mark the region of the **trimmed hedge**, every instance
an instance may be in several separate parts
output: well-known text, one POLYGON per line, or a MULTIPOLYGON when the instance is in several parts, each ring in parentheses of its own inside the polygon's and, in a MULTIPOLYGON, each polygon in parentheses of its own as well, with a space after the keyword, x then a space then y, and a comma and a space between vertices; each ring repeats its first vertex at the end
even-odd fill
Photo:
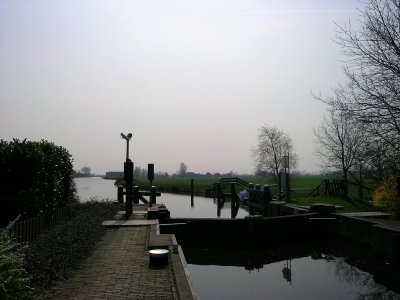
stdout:
POLYGON ((2 184, 0 191, 0 227, 4 227, 19 214, 36 215, 38 212, 50 210, 58 206, 64 206, 73 201, 75 192, 72 177, 73 172, 72 157, 66 149, 44 140, 37 142, 15 139, 9 142, 0 139, 0 181, 2 184))

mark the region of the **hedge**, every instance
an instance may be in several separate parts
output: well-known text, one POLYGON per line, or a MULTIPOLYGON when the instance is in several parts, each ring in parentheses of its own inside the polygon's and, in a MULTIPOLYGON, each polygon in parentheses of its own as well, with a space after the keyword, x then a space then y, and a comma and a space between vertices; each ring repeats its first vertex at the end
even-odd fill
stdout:
POLYGON ((73 170, 72 157, 66 149, 44 140, 40 142, 14 139, 9 142, 0 139, 0 180, 2 187, 0 190, 0 227, 4 227, 19 214, 35 215, 41 211, 45 211, 53 209, 54 207, 68 205, 74 198, 74 187, 72 177, 73 170))

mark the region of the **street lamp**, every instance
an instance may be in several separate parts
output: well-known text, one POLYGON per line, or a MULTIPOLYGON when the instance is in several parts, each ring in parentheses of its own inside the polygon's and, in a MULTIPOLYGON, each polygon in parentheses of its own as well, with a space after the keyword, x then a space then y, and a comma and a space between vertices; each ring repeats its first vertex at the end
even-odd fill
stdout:
POLYGON ((128 219, 132 214, 133 205, 132 207, 133 180, 133 163, 129 158, 129 142, 132 137, 132 133, 128 133, 127 135, 121 133, 121 138, 126 140, 127 144, 126 153, 126 161, 124 164, 124 178, 126 190, 126 219, 128 219))
POLYGON ((126 135, 122 133, 121 134, 121 138, 126 140, 127 142, 126 157, 126 161, 129 161, 129 142, 132 137, 132 133, 129 133, 126 135))

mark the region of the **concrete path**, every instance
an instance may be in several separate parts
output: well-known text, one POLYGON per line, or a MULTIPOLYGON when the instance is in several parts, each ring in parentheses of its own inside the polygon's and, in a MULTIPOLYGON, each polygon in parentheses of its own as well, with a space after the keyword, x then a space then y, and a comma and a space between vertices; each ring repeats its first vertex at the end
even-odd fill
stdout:
POLYGON ((118 227, 109 229, 100 242, 96 245, 96 249, 70 279, 55 286, 50 290, 45 292, 39 299, 186 299, 192 296, 187 288, 188 295, 179 295, 179 286, 183 282, 177 282, 176 278, 185 279, 183 267, 177 274, 173 261, 180 263, 172 253, 169 258, 169 263, 167 267, 157 269, 149 267, 148 245, 150 226, 142 226, 138 227, 118 227))

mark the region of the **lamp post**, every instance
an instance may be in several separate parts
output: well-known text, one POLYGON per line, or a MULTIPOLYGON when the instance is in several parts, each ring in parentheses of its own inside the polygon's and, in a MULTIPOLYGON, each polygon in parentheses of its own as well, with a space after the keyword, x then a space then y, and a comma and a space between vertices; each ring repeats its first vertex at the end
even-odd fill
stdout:
POLYGON ((125 216, 127 220, 132 214, 132 205, 133 173, 133 163, 129 158, 129 142, 132 137, 132 133, 128 133, 127 135, 121 133, 121 138, 126 140, 127 144, 126 149, 126 160, 124 164, 124 177, 126 189, 126 214, 125 216))
POLYGON ((290 192, 290 178, 289 159, 289 153, 281 158, 281 165, 284 170, 285 178, 285 186, 286 190, 285 195, 286 201, 289 202, 291 201, 290 192))
POLYGON ((132 133, 129 133, 126 135, 122 133, 121 134, 121 138, 126 140, 127 141, 126 156, 126 161, 129 161, 129 142, 132 137, 132 133))

